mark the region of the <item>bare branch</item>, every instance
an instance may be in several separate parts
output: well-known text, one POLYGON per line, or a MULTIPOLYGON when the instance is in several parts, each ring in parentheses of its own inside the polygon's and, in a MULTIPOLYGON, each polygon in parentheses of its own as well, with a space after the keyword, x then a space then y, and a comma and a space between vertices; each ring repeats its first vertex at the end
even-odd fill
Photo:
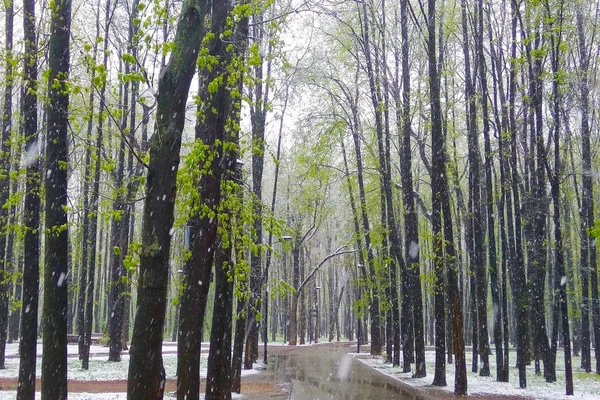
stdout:
POLYGON ((321 266, 330 259, 340 255, 352 253, 356 252, 358 250, 344 250, 347 246, 344 245, 335 250, 334 252, 328 255, 314 268, 311 271, 296 290, 298 295, 302 290, 310 281, 314 276, 321 266))

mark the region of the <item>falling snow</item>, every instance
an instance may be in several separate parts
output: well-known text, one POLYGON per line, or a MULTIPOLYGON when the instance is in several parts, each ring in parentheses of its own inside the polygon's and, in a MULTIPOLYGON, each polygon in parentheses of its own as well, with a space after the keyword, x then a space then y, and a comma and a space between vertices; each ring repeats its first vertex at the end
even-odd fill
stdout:
POLYGON ((25 167, 27 167, 35 163, 39 156, 40 151, 40 147, 37 138, 28 148, 23 161, 25 167))
POLYGON ((57 286, 60 287, 62 287, 66 277, 66 274, 63 272, 62 271, 57 282, 57 286))
POLYGON ((415 241, 411 241, 409 249, 409 256, 413 259, 414 259, 418 256, 419 250, 419 245, 415 241))

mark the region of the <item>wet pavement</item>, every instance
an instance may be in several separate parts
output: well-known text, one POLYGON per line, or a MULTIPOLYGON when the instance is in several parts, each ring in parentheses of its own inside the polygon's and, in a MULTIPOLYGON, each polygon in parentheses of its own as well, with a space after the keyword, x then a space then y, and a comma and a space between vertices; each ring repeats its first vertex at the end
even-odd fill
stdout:
POLYGON ((288 381, 291 386, 290 400, 310 400, 314 399, 325 400, 375 400, 414 399, 414 395, 407 392, 403 394, 400 385, 389 382, 386 376, 375 372, 370 368, 347 353, 351 350, 348 344, 328 344, 314 345, 310 347, 275 347, 270 350, 269 361, 266 375, 272 376, 275 381, 284 382, 288 381))
MULTIPOLYGON (((430 386, 424 387, 412 386, 384 374, 368 366, 349 353, 357 349, 349 343, 324 343, 319 345, 290 347, 286 346, 272 346, 269 350, 268 365, 261 379, 272 382, 284 392, 276 399, 305 400, 393 400, 409 399, 413 400, 456 399, 464 399, 464 397, 456 396, 450 392, 430 386)), ((519 396, 506 396, 470 395, 470 398, 484 399, 521 400, 528 398, 519 396)))

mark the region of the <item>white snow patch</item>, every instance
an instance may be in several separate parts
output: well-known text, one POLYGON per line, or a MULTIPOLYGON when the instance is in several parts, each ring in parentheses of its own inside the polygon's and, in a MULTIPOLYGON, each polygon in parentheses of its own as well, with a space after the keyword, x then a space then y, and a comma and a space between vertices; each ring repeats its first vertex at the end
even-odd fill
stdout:
MULTIPOLYGON (((562 348, 557 354, 556 364, 557 368, 557 382, 548 384, 542 376, 536 376, 533 364, 526 369, 527 377, 527 389, 519 389, 518 372, 513 366, 517 355, 514 351, 510 351, 510 374, 508 383, 496 382, 495 377, 496 369, 495 356, 489 356, 491 377, 482 377, 477 373, 472 373, 470 367, 473 353, 469 350, 465 352, 467 368, 468 394, 484 397, 492 397, 501 395, 510 396, 517 396, 539 400, 591 400, 600 398, 600 386, 594 374, 586 374, 579 368, 580 362, 580 357, 573 357, 572 362, 574 377, 574 396, 565 396, 565 387, 564 358, 562 348)), ((435 366, 435 351, 426 351, 426 364, 427 376, 423 378, 412 378, 412 373, 402 373, 401 367, 393 367, 384 361, 384 357, 365 358, 361 357, 359 360, 382 373, 392 377, 410 386, 425 389, 431 388, 435 366)), ((446 378, 448 386, 439 389, 450 393, 454 391, 455 364, 446 364, 446 378)))

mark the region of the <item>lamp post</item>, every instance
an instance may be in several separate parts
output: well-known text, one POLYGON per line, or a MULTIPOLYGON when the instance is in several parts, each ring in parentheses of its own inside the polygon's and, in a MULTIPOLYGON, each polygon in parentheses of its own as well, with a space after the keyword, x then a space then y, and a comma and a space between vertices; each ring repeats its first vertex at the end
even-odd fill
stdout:
POLYGON ((322 287, 317 284, 315 287, 315 291, 316 299, 315 297, 316 302, 315 307, 315 311, 314 342, 318 344, 319 328, 319 292, 321 288, 322 287))
MULTIPOLYGON (((265 296, 264 304, 265 306, 264 312, 263 331, 264 346, 263 357, 263 362, 267 365, 268 352, 267 348, 268 344, 268 308, 269 304, 268 303, 269 298, 268 287, 269 265, 268 259, 265 268, 264 274, 265 296)), ((288 235, 284 235, 278 242, 287 242, 291 241, 294 237, 288 235)))
MULTIPOLYGON (((358 295, 359 305, 357 308, 357 353, 360 353, 361 329, 361 315, 360 308, 362 305, 362 294, 361 289, 359 284, 358 291, 358 295)), ((364 267, 362 264, 357 264, 359 271, 364 267)))

